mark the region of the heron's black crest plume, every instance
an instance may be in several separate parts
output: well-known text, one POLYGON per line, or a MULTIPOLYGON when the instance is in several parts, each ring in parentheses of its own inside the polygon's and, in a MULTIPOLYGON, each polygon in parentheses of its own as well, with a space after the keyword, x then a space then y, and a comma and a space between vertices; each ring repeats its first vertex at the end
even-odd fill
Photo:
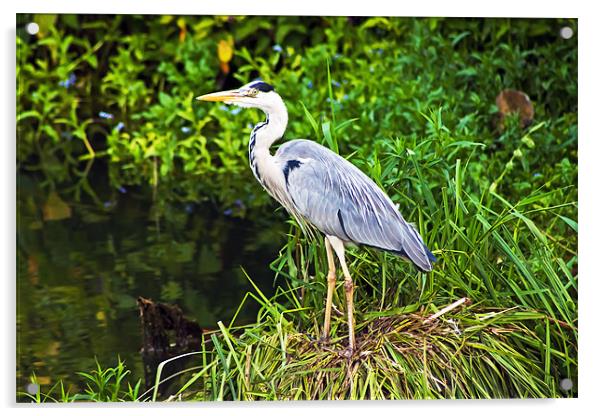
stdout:
POLYGON ((256 89, 262 92, 269 92, 274 90, 274 87, 271 85, 262 81, 258 81, 258 82, 252 84, 251 87, 256 89))

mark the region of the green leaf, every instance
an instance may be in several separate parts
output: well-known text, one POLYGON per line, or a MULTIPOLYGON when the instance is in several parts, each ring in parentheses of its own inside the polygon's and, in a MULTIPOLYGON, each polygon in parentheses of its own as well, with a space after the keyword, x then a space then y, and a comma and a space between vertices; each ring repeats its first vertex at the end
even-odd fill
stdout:
POLYGON ((578 232, 578 223, 575 221, 567 217, 560 215, 557 216, 559 217, 576 232, 578 232))
POLYGON ((336 140, 332 135, 331 130, 331 126, 330 122, 325 122, 323 123, 322 124, 322 131, 329 148, 334 152, 338 154, 339 153, 338 144, 336 140))
POLYGON ((349 126, 356 121, 360 119, 358 118, 354 118, 347 120, 337 125, 334 130, 338 133, 343 131, 349 126))
POLYGON ((167 107, 172 107, 174 103, 174 99, 169 95, 163 92, 159 92, 159 102, 162 106, 167 107))
POLYGON ((452 38, 452 46, 454 46, 455 47, 461 40, 470 35, 471 35, 471 32, 469 31, 464 31, 456 35, 452 38))
POLYGON ((86 60, 90 66, 94 69, 97 69, 98 65, 98 62, 97 57, 95 54, 91 54, 86 57, 86 60))
POLYGON ((17 117, 17 122, 19 122, 27 118, 32 117, 39 119, 43 118, 42 117, 40 113, 38 111, 34 110, 29 110, 18 114, 17 117))
POLYGON ((319 128, 317 123, 313 116, 311 114, 306 107, 303 102, 299 101, 304 111, 306 117, 313 129, 315 134, 316 140, 319 140, 320 138, 319 128))
POLYGON ((59 136, 57 132, 52 126, 45 124, 42 128, 45 133, 52 138, 52 139, 55 143, 58 142, 59 142, 59 136))

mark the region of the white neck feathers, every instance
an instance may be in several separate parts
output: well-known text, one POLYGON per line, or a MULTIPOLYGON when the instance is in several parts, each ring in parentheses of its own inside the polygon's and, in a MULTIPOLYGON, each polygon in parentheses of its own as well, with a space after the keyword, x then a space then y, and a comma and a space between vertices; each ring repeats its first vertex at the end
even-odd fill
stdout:
POLYGON ((266 120, 256 125, 252 131, 249 143, 249 160, 250 166, 255 176, 262 185, 266 188, 265 176, 262 172, 267 173, 267 170, 276 169, 276 164, 272 159, 269 149, 271 145, 282 137, 286 129, 288 119, 288 115, 285 104, 280 97, 275 93, 271 93, 269 99, 265 101, 259 107, 266 115, 266 120))

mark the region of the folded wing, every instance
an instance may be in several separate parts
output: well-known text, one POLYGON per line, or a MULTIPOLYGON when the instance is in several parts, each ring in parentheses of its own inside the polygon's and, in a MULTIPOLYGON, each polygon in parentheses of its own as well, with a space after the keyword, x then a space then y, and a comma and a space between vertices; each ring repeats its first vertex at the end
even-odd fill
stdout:
POLYGON ((308 140, 295 140, 283 144, 275 155, 281 162, 287 190, 296 212, 325 234, 336 236, 342 240, 374 247, 393 252, 408 259, 425 271, 430 271, 435 258, 425 245, 421 237, 415 229, 405 221, 388 196, 367 176, 351 163, 323 146, 308 140))

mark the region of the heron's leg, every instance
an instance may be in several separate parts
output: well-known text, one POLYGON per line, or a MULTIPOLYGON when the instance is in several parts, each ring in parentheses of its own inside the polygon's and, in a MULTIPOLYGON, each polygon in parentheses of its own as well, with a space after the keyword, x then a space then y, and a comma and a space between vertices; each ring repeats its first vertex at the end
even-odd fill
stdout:
POLYGON ((336 281, 336 269, 331 245, 329 241, 328 237, 325 237, 325 243, 329 269, 327 277, 327 294, 325 314, 324 323, 324 330, 323 335, 324 339, 328 339, 330 332, 331 315, 332 299, 336 281))
POLYGON ((346 294, 349 335, 349 349, 353 352, 355 349, 354 319, 353 295, 354 285, 350 274, 346 264, 344 252, 345 251, 343 242, 339 238, 329 236, 330 242, 339 260, 345 279, 344 285, 346 294))

